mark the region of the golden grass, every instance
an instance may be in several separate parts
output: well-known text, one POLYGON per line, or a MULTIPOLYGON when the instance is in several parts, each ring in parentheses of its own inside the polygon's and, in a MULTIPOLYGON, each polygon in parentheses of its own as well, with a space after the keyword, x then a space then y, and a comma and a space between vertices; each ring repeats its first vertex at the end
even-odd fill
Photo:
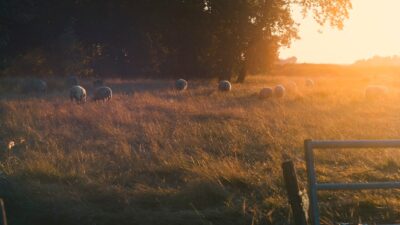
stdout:
MULTIPOLYGON (((341 76, 314 76, 315 88, 305 87, 305 76, 250 77, 246 84, 233 84, 233 92, 217 93, 217 82, 189 81, 189 89, 184 92, 173 91, 173 81, 151 80, 107 80, 114 92, 113 100, 107 103, 91 102, 81 105, 70 102, 60 80, 51 80, 53 87, 46 96, 24 96, 9 87, 10 77, 0 80, 0 137, 3 142, 15 141, 15 147, 9 152, 3 146, 0 167, 3 173, 0 194, 6 201, 10 215, 10 224, 249 224, 287 224, 291 219, 279 163, 289 158, 294 160, 303 186, 306 182, 302 147, 304 139, 387 139, 400 137, 400 78, 392 75, 341 76), (280 84, 289 86, 297 82, 297 90, 291 87, 283 99, 262 100, 256 96, 262 87, 280 84), (390 91, 386 97, 374 99, 365 99, 364 88, 370 84, 386 85, 390 91)), ((317 153, 318 179, 322 181, 347 181, 398 180, 400 164, 399 154, 391 150, 375 152, 371 150, 343 151, 317 153)), ((324 192, 320 193, 322 213, 325 221, 369 221, 375 219, 385 222, 396 222, 400 197, 398 191, 336 192, 324 192)))

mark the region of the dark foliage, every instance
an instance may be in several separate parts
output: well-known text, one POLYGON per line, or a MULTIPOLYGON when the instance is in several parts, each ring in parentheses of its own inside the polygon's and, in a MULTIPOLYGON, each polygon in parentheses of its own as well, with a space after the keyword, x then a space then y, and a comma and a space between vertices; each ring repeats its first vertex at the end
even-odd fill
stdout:
POLYGON ((180 77, 184 78, 191 77, 205 78, 214 77, 229 80, 236 74, 239 82, 244 82, 247 73, 258 73, 268 71, 276 58, 280 46, 289 45, 291 40, 297 37, 296 25, 291 16, 291 10, 295 4, 312 11, 317 21, 321 23, 328 21, 334 26, 341 27, 343 19, 347 17, 350 0, 337 0, 333 1, 311 0, 292 1, 286 0, 153 0, 117 0, 113 1, 97 0, 65 0, 61 1, 41 0, 0 0, 0 67, 2 74, 25 75, 66 75, 70 74, 85 75, 130 77, 137 76, 180 77))

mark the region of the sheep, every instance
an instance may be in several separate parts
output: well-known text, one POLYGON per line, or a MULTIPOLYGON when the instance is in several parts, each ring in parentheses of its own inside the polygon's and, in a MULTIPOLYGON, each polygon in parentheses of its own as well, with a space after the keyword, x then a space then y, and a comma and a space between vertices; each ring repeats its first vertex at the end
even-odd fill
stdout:
POLYGON ((314 81, 311 79, 306 79, 305 83, 307 87, 313 87, 314 85, 314 81))
POLYGON ((66 86, 69 87, 75 86, 79 85, 79 82, 78 77, 74 76, 69 76, 68 78, 67 76, 66 82, 66 86))
POLYGON ((75 101, 74 100, 78 103, 86 102, 87 95, 86 91, 82 86, 76 85, 70 89, 70 97, 71 101, 75 101))
POLYGON ((45 93, 47 89, 47 84, 45 81, 38 79, 32 79, 25 81, 22 87, 22 92, 25 93, 45 93))
POLYGON ((297 82, 291 81, 290 81, 286 84, 285 88, 286 87, 288 91, 295 92, 299 91, 298 90, 298 87, 296 83, 297 82))
POLYGON ((96 88, 102 87, 104 85, 104 81, 102 79, 98 79, 93 82, 93 86, 96 88))
POLYGON ((182 79, 178 79, 175 84, 175 88, 180 91, 186 90, 188 85, 188 82, 186 80, 182 79))
POLYGON ((282 85, 277 85, 276 87, 275 85, 274 91, 274 95, 275 97, 280 98, 284 97, 285 93, 285 91, 286 91, 284 86, 282 85))
POLYGON ((232 86, 230 82, 226 80, 223 80, 219 82, 219 86, 218 87, 220 91, 226 92, 231 91, 232 86))
POLYGON ((273 96, 273 89, 269 87, 261 89, 259 93, 259 97, 265 99, 269 98, 273 96))
POLYGON ((373 98, 378 98, 386 96, 386 95, 388 92, 388 88, 386 86, 376 85, 370 85, 365 88, 365 97, 368 98, 372 99, 373 98))
POLYGON ((96 101, 100 100, 107 101, 111 100, 112 96, 112 89, 108 87, 104 86, 102 87, 97 88, 94 94, 93 100, 96 101))

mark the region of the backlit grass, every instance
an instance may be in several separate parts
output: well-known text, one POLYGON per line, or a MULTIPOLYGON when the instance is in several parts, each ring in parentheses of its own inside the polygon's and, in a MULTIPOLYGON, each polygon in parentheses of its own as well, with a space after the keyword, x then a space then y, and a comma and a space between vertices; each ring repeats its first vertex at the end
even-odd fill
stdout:
MULTIPOLYGON (((305 87, 305 76, 253 76, 244 84, 234 84, 231 93, 217 92, 217 82, 190 81, 188 91, 178 92, 173 90, 174 81, 156 80, 106 80, 115 93, 111 102, 90 102, 80 105, 71 103, 61 80, 50 80, 50 91, 45 96, 23 95, 11 86, 18 82, 10 78, 2 78, 0 82, 0 137, 2 142, 0 194, 5 200, 11 224, 250 224, 288 224, 292 219, 287 201, 280 166, 284 160, 294 159, 303 187, 306 181, 303 148, 303 139, 387 139, 400 138, 400 78, 393 75, 363 76, 315 76, 315 88, 305 87), (261 87, 285 84, 288 88, 285 98, 265 100, 256 97, 261 87), (369 84, 386 85, 390 90, 387 96, 374 99, 365 99, 364 88, 369 84), (16 145, 10 152, 6 149, 8 141, 15 141, 16 145)), ((317 167, 320 181, 366 181, 399 180, 400 155, 392 150, 360 150, 350 151, 338 150, 327 152, 317 151, 317 167)), ((399 191, 336 192, 320 192, 321 210, 325 222, 338 221, 367 222, 373 220, 394 223, 399 212, 399 191)), ((90 81, 83 84, 91 92, 90 81)))

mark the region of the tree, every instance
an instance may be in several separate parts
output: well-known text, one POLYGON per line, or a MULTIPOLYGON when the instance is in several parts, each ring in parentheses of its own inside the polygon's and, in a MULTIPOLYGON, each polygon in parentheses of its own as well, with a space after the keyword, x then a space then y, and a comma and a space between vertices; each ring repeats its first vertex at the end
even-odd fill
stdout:
MULTIPOLYGON (((243 83, 248 70, 256 72, 264 72, 268 70, 276 59, 279 47, 284 46, 289 46, 292 40, 298 38, 297 33, 297 24, 293 21, 291 12, 294 7, 302 6, 304 15, 311 11, 316 21, 322 25, 328 22, 335 27, 342 28, 344 19, 348 18, 348 11, 351 7, 350 0, 334 0, 330 1, 316 0, 299 0, 295 1, 287 0, 239 0, 235 1, 223 0, 207 0, 206 3, 213 16, 212 22, 215 28, 215 34, 219 39, 219 43, 217 49, 217 62, 221 62, 220 69, 222 71, 236 70, 239 74, 237 81, 243 83)), ((228 78, 233 75, 229 74, 228 78)))
POLYGON ((267 72, 276 60, 280 47, 290 45, 291 41, 297 38, 297 24, 293 21, 291 13, 294 7, 302 7, 304 15, 311 13, 317 22, 321 24, 329 23, 333 27, 343 28, 343 22, 348 16, 348 11, 351 7, 350 0, 184 0, 117 0, 113 1, 99 0, 66 0, 62 1, 44 0, 0 0, 0 63, 6 68, 14 59, 30 52, 37 52, 47 63, 49 74, 67 73, 69 67, 78 70, 94 71, 94 74, 107 76, 112 75, 129 77, 136 76, 185 77, 232 79, 234 74, 238 75, 237 82, 244 82, 247 73, 258 73, 267 72), (55 60, 67 61, 59 64, 52 62, 55 60), (85 62, 77 67, 70 64, 85 62))

